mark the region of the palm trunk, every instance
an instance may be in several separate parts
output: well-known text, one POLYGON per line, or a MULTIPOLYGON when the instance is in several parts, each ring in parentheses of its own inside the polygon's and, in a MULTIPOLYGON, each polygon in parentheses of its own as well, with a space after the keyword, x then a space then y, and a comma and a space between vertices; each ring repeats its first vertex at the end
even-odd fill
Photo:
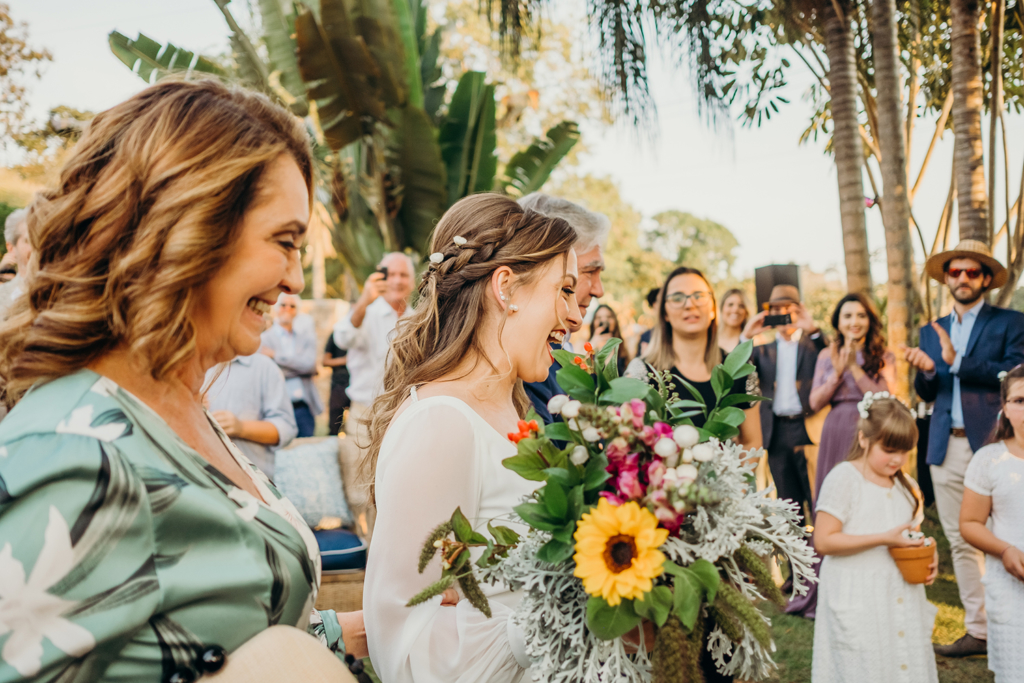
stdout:
MULTIPOLYGON (((872 0, 873 31, 873 47, 878 114, 878 137, 882 152, 881 169, 883 191, 882 216, 885 229, 888 275, 886 316, 888 321, 888 342, 892 348, 899 349, 908 343, 908 331, 911 325, 911 254, 912 248, 909 225, 909 205, 907 193, 906 148, 900 98, 901 87, 899 73, 898 54, 899 48, 895 18, 895 0, 872 0)), ((909 367, 902 352, 897 352, 895 394, 903 400, 909 399, 909 367)))
POLYGON ((954 152, 958 187, 958 212, 960 239, 972 239, 990 243, 981 125, 981 116, 983 103, 982 74, 980 61, 979 0, 951 0, 952 29, 951 36, 953 107, 952 111, 955 140, 954 152))
POLYGON ((822 25, 829 64, 828 75, 831 99, 831 112, 834 126, 833 147, 836 159, 844 249, 849 292, 870 292, 871 285, 864 205, 864 194, 862 173, 863 149, 858 127, 857 82, 854 54, 854 39, 851 22, 838 16, 831 0, 822 0, 822 25))

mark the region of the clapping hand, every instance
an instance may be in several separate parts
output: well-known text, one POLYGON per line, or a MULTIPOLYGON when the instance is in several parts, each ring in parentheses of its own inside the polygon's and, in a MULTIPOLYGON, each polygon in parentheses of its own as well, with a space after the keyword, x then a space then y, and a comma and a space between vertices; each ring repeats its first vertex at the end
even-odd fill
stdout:
POLYGON ((840 347, 837 341, 830 342, 830 352, 832 365, 836 375, 837 379, 842 377, 849 365, 850 350, 846 344, 840 347))
POLYGON ((956 351, 953 346, 950 336, 943 327, 936 322, 932 322, 931 325, 938 337, 942 350, 942 358, 946 364, 951 366, 954 362, 956 357, 956 351))
POLYGON ((901 344, 900 347, 904 352, 906 361, 919 370, 925 372, 931 372, 935 370, 935 362, 926 353, 919 348, 909 347, 901 344))

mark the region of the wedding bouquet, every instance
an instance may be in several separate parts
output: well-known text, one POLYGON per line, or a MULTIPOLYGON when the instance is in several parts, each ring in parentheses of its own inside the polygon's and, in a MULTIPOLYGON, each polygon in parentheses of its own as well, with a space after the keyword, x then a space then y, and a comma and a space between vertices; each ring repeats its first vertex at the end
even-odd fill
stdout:
POLYGON ((730 393, 735 380, 752 373, 750 341, 740 345, 711 373, 716 405, 706 406, 698 390, 683 382, 690 396, 671 395, 667 373, 653 373, 653 385, 638 379, 618 377, 615 348, 621 341, 613 338, 595 357, 588 343, 582 355, 556 350, 557 380, 567 395, 555 396, 547 407, 564 421, 545 426, 528 417, 510 437, 519 452, 502 464, 527 479, 543 483, 514 513, 530 529, 524 538, 506 526, 486 524, 490 537, 475 530, 459 509, 427 538, 420 560, 421 573, 438 552, 442 559, 442 577, 411 600, 410 606, 425 601, 457 583, 473 606, 491 615, 479 582, 502 583, 524 595, 511 618, 524 632, 534 680, 561 683, 704 681, 698 660, 707 647, 719 672, 750 680, 765 679, 774 668, 770 622, 756 607, 764 599, 785 603, 766 565, 771 556, 788 559, 796 593, 803 595, 814 580, 813 557, 794 503, 768 498, 768 490, 757 491, 753 472, 760 453, 747 453, 732 440, 745 416, 737 405, 762 400, 759 396, 730 393), (651 656, 643 639, 643 621, 652 622, 656 635, 651 656), (693 427, 692 417, 704 414, 703 427, 693 427))

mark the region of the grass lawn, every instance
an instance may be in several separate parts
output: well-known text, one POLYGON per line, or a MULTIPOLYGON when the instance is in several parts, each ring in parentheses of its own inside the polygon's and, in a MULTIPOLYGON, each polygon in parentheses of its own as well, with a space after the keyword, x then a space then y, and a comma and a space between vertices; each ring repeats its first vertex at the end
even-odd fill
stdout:
MULTIPOLYGON (((964 635, 964 611, 959 598, 949 554, 949 545, 942 531, 933 506, 926 511, 926 518, 922 528, 926 535, 936 538, 939 548, 940 560, 939 575, 935 583, 926 589, 928 599, 939 608, 933 635, 933 643, 948 644, 964 635)), ((764 610, 772 619, 777 652, 778 672, 770 681, 781 683, 810 683, 814 621, 785 614, 770 604, 765 604, 764 610)), ((987 660, 983 658, 960 660, 939 657, 937 663, 939 682, 944 683, 984 683, 993 681, 993 675, 987 668, 987 660)))

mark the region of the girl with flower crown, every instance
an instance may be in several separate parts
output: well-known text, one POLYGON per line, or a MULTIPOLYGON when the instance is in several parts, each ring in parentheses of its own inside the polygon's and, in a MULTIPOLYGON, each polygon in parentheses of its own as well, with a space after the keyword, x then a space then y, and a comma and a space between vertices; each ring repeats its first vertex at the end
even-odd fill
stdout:
MULTIPOLYGON (((936 610, 926 599, 924 586, 907 584, 887 550, 891 547, 918 547, 926 542, 911 530, 923 516, 923 502, 917 486, 901 470, 917 440, 916 422, 907 408, 887 394, 867 394, 858 406, 857 434, 846 461, 837 465, 824 481, 817 500, 814 535, 815 550, 825 557, 821 565, 813 651, 812 680, 818 683, 862 682, 938 682, 931 638, 936 610)), ((931 564, 927 583, 934 581, 938 568, 937 553, 931 564)))
POLYGON ((988 666, 995 674, 996 683, 1020 680, 1024 666, 1024 587, 1024 461, 1024 366, 1018 365, 1007 373, 1000 373, 1002 409, 990 443, 975 453, 965 474, 965 488, 959 523, 963 539, 986 554, 986 568, 984 579, 988 628, 988 666), (991 530, 987 525, 990 517, 992 521, 991 530))

